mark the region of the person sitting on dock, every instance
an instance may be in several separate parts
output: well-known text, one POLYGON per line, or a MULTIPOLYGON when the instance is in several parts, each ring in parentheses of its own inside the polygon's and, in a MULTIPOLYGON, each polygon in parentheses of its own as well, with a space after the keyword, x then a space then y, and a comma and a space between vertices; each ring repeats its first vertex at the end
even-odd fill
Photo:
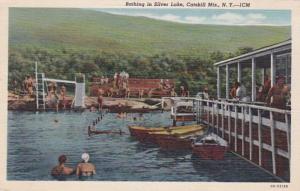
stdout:
POLYGON ((280 109, 286 109, 286 106, 287 98, 289 95, 289 87, 284 83, 285 81, 285 76, 281 75, 280 74, 277 78, 277 83, 272 87, 270 89, 266 98, 266 101, 268 106, 280 109))
POLYGON ((91 176, 95 174, 96 174, 96 170, 95 165, 89 162, 89 154, 87 153, 83 153, 81 157, 83 161, 77 165, 76 174, 78 176, 91 176))
POLYGON ((60 157, 59 155, 58 162, 60 163, 51 170, 51 175, 53 176, 57 176, 70 175, 74 172, 76 171, 74 169, 70 167, 66 167, 65 164, 67 160, 67 159, 66 155, 61 155, 60 157))

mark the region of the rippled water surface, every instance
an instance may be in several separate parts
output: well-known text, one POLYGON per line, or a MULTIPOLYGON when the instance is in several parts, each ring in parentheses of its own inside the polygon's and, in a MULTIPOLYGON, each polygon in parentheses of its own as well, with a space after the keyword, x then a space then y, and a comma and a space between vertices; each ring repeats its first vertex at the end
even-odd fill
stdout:
MULTIPOLYGON (((52 167, 56 165, 58 156, 65 153, 68 157, 67 166, 76 167, 77 163, 80 162, 80 157, 83 152, 89 152, 91 161, 95 164, 98 173, 88 180, 111 181, 215 181, 227 182, 229 181, 246 182, 263 182, 278 181, 258 168, 239 158, 231 153, 227 153, 224 160, 220 161, 205 161, 191 155, 191 151, 181 152, 169 152, 161 150, 154 146, 144 145, 138 142, 127 134, 123 135, 95 135, 88 138, 87 131, 87 125, 97 118, 100 114, 89 112, 64 112, 60 113, 50 112, 35 113, 29 112, 8 112, 8 145, 7 180, 56 180, 49 173, 52 167)), ((138 124, 148 126, 164 126, 171 125, 170 113, 152 113, 144 114, 144 117, 135 122, 131 119, 139 114, 133 114, 126 119, 120 119, 116 118, 116 114, 107 113, 101 122, 97 124, 97 129, 105 129, 116 130, 121 129, 128 133, 127 126, 131 124, 138 124)), ((65 178, 67 180, 80 180, 74 175, 65 178)))

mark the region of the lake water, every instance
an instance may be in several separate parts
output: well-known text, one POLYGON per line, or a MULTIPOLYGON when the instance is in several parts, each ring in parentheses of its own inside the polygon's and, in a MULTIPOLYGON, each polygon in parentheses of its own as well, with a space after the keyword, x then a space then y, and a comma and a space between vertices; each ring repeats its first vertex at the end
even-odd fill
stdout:
MULTIPOLYGON (((14 112, 8 111, 8 145, 7 180, 55 180, 50 174, 52 167, 56 165, 58 156, 64 154, 68 156, 67 166, 76 167, 77 163, 81 161, 81 154, 87 151, 90 155, 90 159, 95 165, 97 170, 97 174, 86 180, 111 181, 188 181, 195 182, 208 181, 231 182, 277 182, 276 179, 263 171, 231 153, 227 153, 224 160, 220 161, 208 161, 202 160, 192 155, 190 151, 182 152, 177 152, 164 151, 155 146, 145 145, 138 142, 128 134, 122 135, 96 135, 89 137, 87 133, 87 126, 100 115, 98 113, 88 112, 42 112, 38 113, 28 112, 14 112)), ((97 129, 116 130, 121 129, 128 133, 127 126, 131 124, 138 124, 148 126, 163 126, 172 125, 169 112, 162 113, 159 112, 146 114, 136 122, 131 119, 138 114, 133 114, 127 119, 120 119, 116 118, 116 114, 107 113, 101 122, 96 125, 97 129)), ((66 178, 66 180, 79 180, 75 174, 66 178)))

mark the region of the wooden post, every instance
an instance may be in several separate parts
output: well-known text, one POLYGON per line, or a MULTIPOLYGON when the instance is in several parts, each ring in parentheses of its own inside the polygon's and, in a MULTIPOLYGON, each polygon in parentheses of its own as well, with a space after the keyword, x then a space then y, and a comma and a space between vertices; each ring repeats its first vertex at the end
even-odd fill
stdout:
POLYGON ((237 132, 237 124, 238 114, 237 107, 235 104, 235 151, 237 151, 237 135, 238 137, 237 132))
POLYGON ((277 175, 276 174, 276 157, 275 157, 276 155, 275 150, 276 152, 275 147, 275 133, 274 122, 273 113, 274 112, 270 111, 270 120, 271 124, 270 128, 271 132, 271 148, 272 152, 271 150, 272 154, 272 164, 273 174, 277 175))
POLYGON ((231 142, 231 109, 229 104, 228 107, 228 126, 229 130, 228 128, 229 135, 228 139, 229 141, 229 145, 231 142))
POLYGON ((217 135, 219 135, 219 107, 217 102, 217 125, 216 123, 217 129, 217 135))
POLYGON ((198 99, 199 109, 199 123, 202 122, 202 112, 203 106, 202 101, 199 101, 198 99))
POLYGON ((38 79, 38 75, 37 70, 38 72, 37 65, 37 60, 35 63, 35 79, 36 83, 35 81, 36 88, 35 86, 36 90, 36 108, 38 111, 39 107, 39 103, 38 98, 39 100, 39 95, 38 90, 39 92, 38 85, 39 85, 38 82, 39 84, 38 79))
POLYGON ((224 138, 224 106, 223 102, 221 106, 222 112, 222 138, 224 138))
POLYGON ((243 105, 241 109, 242 109, 242 155, 244 156, 245 153, 244 152, 245 148, 244 150, 245 144, 244 145, 245 138, 245 131, 244 133, 245 129, 245 109, 243 105))
POLYGON ((256 77, 255 73, 256 67, 255 63, 255 59, 254 57, 250 60, 252 61, 251 65, 252 65, 251 69, 252 67, 252 89, 251 100, 254 101, 256 100, 256 77))
POLYGON ((220 66, 218 66, 217 69, 217 95, 218 99, 221 97, 220 92, 221 87, 220 82, 220 66))
POLYGON ((210 102, 206 101, 207 105, 207 122, 209 127, 210 125, 210 120, 209 117, 210 119, 210 114, 209 103, 210 102))
POLYGON ((214 117, 215 112, 214 111, 214 101, 212 104, 212 122, 213 130, 215 130, 214 117))
POLYGON ((290 145, 291 147, 290 136, 290 126, 288 118, 288 114, 286 112, 285 114, 285 119, 287 130, 286 129, 287 139, 288 153, 289 157, 289 161, 290 161, 291 155, 291 150, 290 145))
POLYGON ((276 82, 275 83, 276 75, 276 67, 274 61, 274 55, 272 52, 270 56, 271 56, 270 62, 271 64, 271 86, 273 86, 276 82))
POLYGON ((241 68, 241 64, 239 61, 237 64, 238 67, 238 71, 237 69, 238 73, 237 77, 238 79, 237 78, 238 82, 241 82, 241 75, 242 69, 241 68))
POLYGON ((259 150, 259 165, 262 166, 262 135, 261 128, 262 124, 261 126, 262 122, 261 111, 262 110, 258 109, 258 138, 259 146, 258 144, 259 150))
POLYGON ((252 136, 252 110, 250 106, 249 109, 249 157, 251 161, 252 159, 252 143, 253 145, 252 136))
POLYGON ((226 66, 226 99, 229 99, 229 67, 227 63, 226 66))

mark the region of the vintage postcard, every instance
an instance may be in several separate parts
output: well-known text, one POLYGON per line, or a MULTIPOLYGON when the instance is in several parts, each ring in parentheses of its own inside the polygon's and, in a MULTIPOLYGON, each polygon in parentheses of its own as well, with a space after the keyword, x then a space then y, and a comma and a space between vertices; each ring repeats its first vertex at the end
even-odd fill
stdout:
POLYGON ((291 0, 235 1, 167 1, 142 0, 134 1, 48 1, 19 1, 1 3, 1 112, 1 171, 0 190, 62 190, 68 187, 72 189, 104 190, 169 190, 296 190, 298 184, 299 136, 298 124, 299 106, 298 66, 299 54, 300 2, 291 0))

